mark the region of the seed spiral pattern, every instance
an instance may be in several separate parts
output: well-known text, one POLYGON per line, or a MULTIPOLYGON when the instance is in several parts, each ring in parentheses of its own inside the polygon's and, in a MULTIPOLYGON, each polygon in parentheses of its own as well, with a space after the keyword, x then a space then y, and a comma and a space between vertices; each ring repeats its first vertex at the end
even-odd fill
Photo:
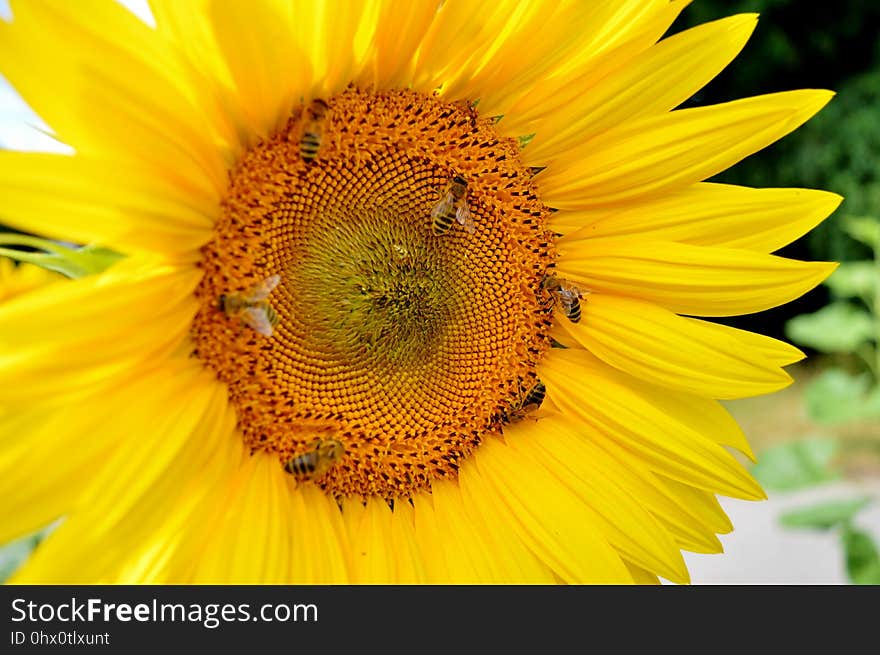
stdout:
POLYGON ((307 107, 298 108, 279 132, 248 149, 233 170, 213 241, 203 248, 204 277, 196 293, 201 305, 192 327, 195 353, 227 384, 246 444, 278 455, 280 467, 320 438, 338 439, 345 447, 344 457, 314 482, 334 496, 406 498, 435 479, 454 477, 462 460, 486 437, 501 430, 500 415, 518 393, 536 383, 536 366, 549 345, 552 304, 541 282, 554 265, 553 236, 546 225, 550 210, 539 200, 515 140, 497 136, 492 119, 480 118, 471 106, 403 90, 374 93, 351 88, 326 101, 317 156, 306 161, 299 146, 310 117, 307 107), (267 299, 280 320, 269 338, 217 306, 221 294, 245 293, 273 274, 281 278, 267 299), (432 233, 431 212, 456 174, 467 180, 466 200, 475 227, 472 234, 456 223, 442 236, 432 233))

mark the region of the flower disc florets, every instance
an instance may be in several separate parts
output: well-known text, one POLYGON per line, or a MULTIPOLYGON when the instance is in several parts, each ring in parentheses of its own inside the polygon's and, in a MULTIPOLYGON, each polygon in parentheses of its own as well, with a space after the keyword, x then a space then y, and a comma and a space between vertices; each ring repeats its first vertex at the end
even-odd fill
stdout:
POLYGON ((404 498, 436 479, 455 476, 460 462, 488 435, 499 431, 503 412, 536 381, 536 366, 550 343, 551 304, 541 283, 553 264, 552 233, 545 227, 550 210, 538 199, 528 170, 520 163, 518 142, 498 136, 490 119, 480 119, 473 107, 409 91, 369 92, 351 89, 337 96, 298 108, 279 132, 248 150, 233 170, 214 240, 203 249, 204 278, 197 293, 202 306, 192 328, 197 353, 226 384, 238 413, 240 430, 248 446, 276 453, 284 465, 322 441, 340 442, 345 454, 315 480, 330 494, 404 498), (465 190, 459 201, 449 194, 454 178, 465 181, 465 190), (233 299, 252 315, 229 310, 233 299), (254 316, 267 328, 262 335, 254 316))

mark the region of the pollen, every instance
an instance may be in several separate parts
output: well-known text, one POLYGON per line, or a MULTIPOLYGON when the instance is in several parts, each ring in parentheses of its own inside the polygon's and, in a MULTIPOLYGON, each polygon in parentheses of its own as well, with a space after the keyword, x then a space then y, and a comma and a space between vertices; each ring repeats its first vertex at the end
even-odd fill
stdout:
POLYGON ((228 387, 242 437, 252 451, 263 450, 278 456, 280 470, 301 470, 317 444, 333 443, 339 457, 302 484, 317 484, 331 496, 406 498, 437 480, 455 477, 462 461, 486 438, 499 434, 517 396, 537 382, 536 367, 549 346, 552 309, 542 282, 553 268, 555 254, 547 221, 550 211, 537 196, 530 172, 519 160, 519 142, 498 135, 491 118, 481 118, 473 106, 410 91, 368 92, 351 88, 340 94, 296 109, 281 130, 250 148, 233 168, 213 240, 202 249, 203 278, 196 292, 201 305, 192 327, 194 351, 228 387))

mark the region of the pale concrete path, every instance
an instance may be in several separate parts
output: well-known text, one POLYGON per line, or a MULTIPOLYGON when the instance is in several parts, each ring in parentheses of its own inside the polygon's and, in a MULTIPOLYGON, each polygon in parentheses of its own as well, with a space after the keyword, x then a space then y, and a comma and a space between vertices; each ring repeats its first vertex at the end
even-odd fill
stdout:
POLYGON ((724 555, 705 555, 685 553, 693 584, 846 584, 847 580, 840 541, 837 533, 787 529, 780 526, 779 517, 783 512, 807 506, 815 502, 851 498, 868 495, 875 499, 872 505, 862 510, 857 517, 856 524, 873 535, 880 547, 880 478, 862 483, 840 482, 789 494, 770 494, 769 501, 751 502, 720 498, 721 503, 734 525, 734 532, 720 537, 725 549, 724 555))

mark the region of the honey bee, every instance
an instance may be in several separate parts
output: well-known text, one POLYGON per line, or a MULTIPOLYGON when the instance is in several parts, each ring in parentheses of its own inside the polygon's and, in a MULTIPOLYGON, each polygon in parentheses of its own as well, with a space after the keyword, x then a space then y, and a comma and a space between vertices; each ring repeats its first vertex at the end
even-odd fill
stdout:
POLYGON ((441 198, 434 206, 431 211, 432 225, 434 234, 438 236, 442 235, 448 231, 455 220, 471 235, 475 229, 475 225, 471 217, 471 213, 468 207, 466 198, 467 190, 467 181, 462 177, 456 174, 450 181, 443 193, 441 198))
POLYGON ((331 438, 323 439, 319 438, 312 442, 307 450, 289 460, 284 467, 285 471, 301 480, 313 480, 323 475, 342 458, 346 450, 341 442, 331 438))
POLYGON ((523 393, 508 407, 504 409, 498 414, 498 418, 502 424, 509 424, 517 422, 525 418, 527 414, 539 409, 543 402, 546 394, 546 386, 539 379, 533 386, 523 393))
POLYGON ((567 281, 551 276, 546 276, 542 282, 542 286, 550 291, 559 299, 562 311, 568 319, 575 323, 579 322, 581 315, 581 306, 580 299, 585 293, 567 281))
POLYGON ((279 321, 277 313, 266 299, 275 287, 279 284, 281 279, 280 275, 275 274, 268 277, 245 291, 219 295, 219 308, 230 317, 238 317, 244 323, 263 336, 271 337, 279 321))
POLYGON ((329 109, 325 101, 318 99, 314 99, 306 109, 306 119, 303 128, 299 144, 300 152, 302 159, 308 164, 316 157, 321 146, 323 135, 323 121, 329 109))

